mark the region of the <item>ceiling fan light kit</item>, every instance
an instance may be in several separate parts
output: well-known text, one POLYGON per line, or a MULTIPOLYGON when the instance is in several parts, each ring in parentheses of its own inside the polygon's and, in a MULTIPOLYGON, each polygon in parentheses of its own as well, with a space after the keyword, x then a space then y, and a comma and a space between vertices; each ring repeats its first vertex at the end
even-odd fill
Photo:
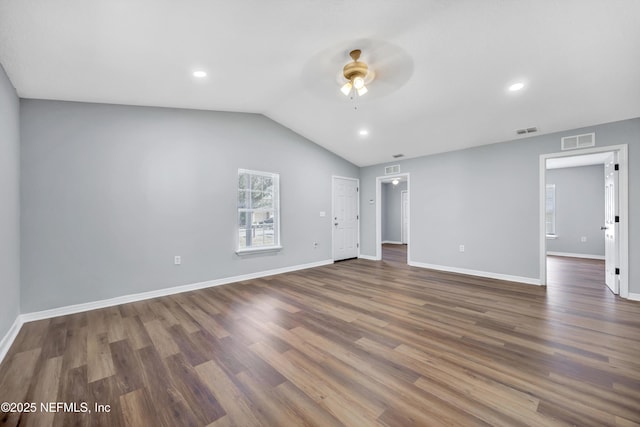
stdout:
POLYGON ((366 78, 371 76, 371 74, 366 63, 359 61, 361 50, 357 49, 350 52, 350 57, 354 60, 343 67, 343 75, 347 82, 341 87, 341 91, 345 96, 349 96, 354 88, 359 97, 369 92, 366 86, 366 78))
POLYGON ((352 87, 352 86, 351 82, 346 82, 341 88, 341 92, 346 96, 348 96, 350 94, 352 87))

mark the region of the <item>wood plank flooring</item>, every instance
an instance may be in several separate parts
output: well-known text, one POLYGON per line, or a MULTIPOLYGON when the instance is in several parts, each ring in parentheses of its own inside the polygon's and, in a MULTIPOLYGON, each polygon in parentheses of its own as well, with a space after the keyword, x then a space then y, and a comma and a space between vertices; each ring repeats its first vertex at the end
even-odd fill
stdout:
POLYGON ((549 259, 550 282, 547 288, 407 267, 405 246, 384 246, 384 261, 352 260, 333 265, 25 324, 0 368, 0 402, 37 403, 35 413, 1 412, 0 424, 10 426, 388 426, 489 425, 512 426, 623 426, 640 425, 640 303, 618 299, 605 288, 602 262, 553 257, 549 259), (53 411, 43 411, 40 405, 54 402, 53 411), (55 402, 67 403, 68 408, 55 407, 55 402))

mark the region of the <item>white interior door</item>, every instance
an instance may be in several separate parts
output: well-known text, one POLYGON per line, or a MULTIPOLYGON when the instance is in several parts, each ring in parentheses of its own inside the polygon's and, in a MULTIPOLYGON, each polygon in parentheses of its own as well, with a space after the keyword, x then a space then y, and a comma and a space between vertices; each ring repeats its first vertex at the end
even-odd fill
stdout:
POLYGON ((340 260, 358 257, 358 225, 359 221, 358 200, 358 180, 347 178, 333 177, 333 215, 332 219, 333 229, 333 250, 334 260, 340 260))
POLYGON ((401 241, 404 245, 408 243, 408 191, 402 191, 401 194, 401 241))
POLYGON ((605 233, 605 280, 607 285, 613 293, 619 294, 619 276, 615 273, 619 266, 618 239, 619 228, 618 197, 618 177, 619 173, 616 166, 616 153, 611 153, 605 164, 605 224, 602 228, 605 233))

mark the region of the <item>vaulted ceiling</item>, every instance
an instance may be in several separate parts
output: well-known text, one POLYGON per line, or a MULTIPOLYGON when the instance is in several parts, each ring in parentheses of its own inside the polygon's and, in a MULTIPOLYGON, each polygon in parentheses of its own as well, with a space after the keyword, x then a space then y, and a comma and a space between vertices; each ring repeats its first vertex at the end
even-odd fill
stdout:
POLYGON ((392 155, 402 153, 406 158, 514 139, 519 128, 537 127, 540 134, 640 116, 640 0, 271 0, 108 0, 0 0, 0 61, 22 98, 34 98, 261 113, 360 166, 392 161, 392 155), (340 69, 350 60, 348 52, 356 47, 362 49, 362 59, 376 72, 367 94, 352 101, 339 92, 340 69), (516 81, 526 84, 521 91, 511 92, 507 88, 516 81), (208 77, 197 79, 191 74, 196 70, 206 71, 208 77))

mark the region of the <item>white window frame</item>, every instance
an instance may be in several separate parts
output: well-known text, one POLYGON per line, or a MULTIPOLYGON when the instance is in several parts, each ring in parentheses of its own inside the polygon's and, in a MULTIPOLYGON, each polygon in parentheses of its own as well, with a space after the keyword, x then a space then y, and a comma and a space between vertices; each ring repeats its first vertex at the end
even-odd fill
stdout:
POLYGON ((555 184, 546 184, 545 193, 545 227, 546 237, 549 239, 557 239, 556 220, 556 188, 555 184), (552 198, 551 223, 551 230, 548 229, 548 222, 546 218, 549 213, 549 209, 548 205, 549 201, 549 192, 551 191, 552 198))
POLYGON ((280 197, 279 174, 275 173, 243 169, 238 169, 236 185, 237 211, 236 224, 236 253, 240 255, 259 252, 278 251, 282 249, 280 235, 280 197), (274 232, 272 245, 265 245, 245 247, 240 247, 240 231, 241 227, 240 218, 241 213, 246 212, 254 213, 268 210, 273 213, 273 226, 274 232), (241 175, 258 176, 267 177, 273 179, 273 204, 272 208, 264 210, 244 207, 241 207, 238 195, 240 190, 239 181, 241 175))

